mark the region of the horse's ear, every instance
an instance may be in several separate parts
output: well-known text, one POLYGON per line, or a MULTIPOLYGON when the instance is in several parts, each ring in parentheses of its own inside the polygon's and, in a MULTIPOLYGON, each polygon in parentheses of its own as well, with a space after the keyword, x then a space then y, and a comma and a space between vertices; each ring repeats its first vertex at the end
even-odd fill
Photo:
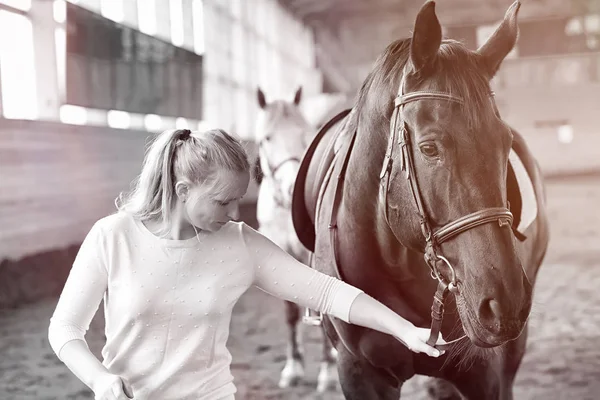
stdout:
POLYGON ((416 73, 422 71, 431 65, 436 56, 441 44, 442 36, 441 26, 435 12, 435 1, 428 1, 423 5, 416 18, 414 30, 411 43, 410 55, 412 64, 416 73))
POLYGON ((481 55, 490 78, 494 76, 498 70, 504 58, 508 55, 515 45, 517 40, 519 30, 518 29, 517 17, 521 2, 517 0, 508 9, 502 22, 486 42, 476 51, 481 55))
POLYGON ((301 101, 302 95, 302 87, 300 86, 297 90, 294 97, 294 103, 295 105, 299 105, 301 101))
POLYGON ((252 174, 255 181, 259 186, 262 182, 263 174, 260 161, 260 155, 258 154, 255 160, 255 162, 252 169, 252 174))
POLYGON ((263 92, 259 86, 257 89, 257 97, 258 103, 261 109, 264 109, 266 106, 267 105, 264 93, 263 92))

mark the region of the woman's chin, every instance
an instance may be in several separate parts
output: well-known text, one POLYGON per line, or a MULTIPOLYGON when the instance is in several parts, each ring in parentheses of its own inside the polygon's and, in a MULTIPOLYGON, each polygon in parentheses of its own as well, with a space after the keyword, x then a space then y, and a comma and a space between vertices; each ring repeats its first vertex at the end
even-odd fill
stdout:
POLYGON ((221 229, 227 222, 220 222, 214 221, 216 222, 211 223, 210 227, 209 231, 215 232, 221 229))

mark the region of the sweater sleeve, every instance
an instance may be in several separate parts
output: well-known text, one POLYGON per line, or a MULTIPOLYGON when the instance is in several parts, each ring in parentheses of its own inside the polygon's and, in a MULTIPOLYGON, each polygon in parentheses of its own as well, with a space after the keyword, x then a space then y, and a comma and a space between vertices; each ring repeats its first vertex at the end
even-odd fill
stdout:
POLYGON ((254 284, 262 290, 274 296, 338 318, 349 323, 349 315, 352 302, 363 291, 342 281, 313 269, 298 261, 267 238, 255 230, 245 224, 242 224, 242 237, 250 259, 253 263, 255 270, 254 284))
POLYGON ((53 350, 60 359, 60 352, 64 345, 71 340, 80 339, 85 342, 85 335, 107 288, 108 276, 106 264, 106 256, 104 243, 105 239, 97 221, 84 240, 79 250, 62 292, 55 310, 50 320, 48 331, 48 339, 53 350))

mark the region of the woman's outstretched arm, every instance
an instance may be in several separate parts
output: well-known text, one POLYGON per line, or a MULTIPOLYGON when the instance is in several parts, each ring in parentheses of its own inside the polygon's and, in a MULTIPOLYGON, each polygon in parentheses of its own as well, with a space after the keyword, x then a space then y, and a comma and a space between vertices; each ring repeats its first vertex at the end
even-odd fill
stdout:
MULTIPOLYGON (((279 298, 290 301, 305 307, 328 314, 355 325, 359 325, 392 335, 414 352, 422 352, 435 357, 441 355, 438 350, 426 344, 430 330, 416 327, 410 322, 361 290, 340 280, 317 271, 296 260, 267 238, 246 225, 242 223, 242 237, 249 255, 255 266, 254 277, 254 284, 264 291, 279 298)), ((442 338, 439 343, 445 343, 442 338)))

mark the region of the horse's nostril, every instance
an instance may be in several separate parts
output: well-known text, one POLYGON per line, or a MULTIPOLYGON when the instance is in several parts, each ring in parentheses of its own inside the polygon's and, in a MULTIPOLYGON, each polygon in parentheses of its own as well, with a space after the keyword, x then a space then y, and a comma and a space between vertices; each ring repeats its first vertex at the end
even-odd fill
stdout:
POLYGON ((481 303, 480 310, 480 315, 482 319, 488 321, 501 318, 501 308, 500 304, 497 300, 493 299, 486 299, 481 303))

